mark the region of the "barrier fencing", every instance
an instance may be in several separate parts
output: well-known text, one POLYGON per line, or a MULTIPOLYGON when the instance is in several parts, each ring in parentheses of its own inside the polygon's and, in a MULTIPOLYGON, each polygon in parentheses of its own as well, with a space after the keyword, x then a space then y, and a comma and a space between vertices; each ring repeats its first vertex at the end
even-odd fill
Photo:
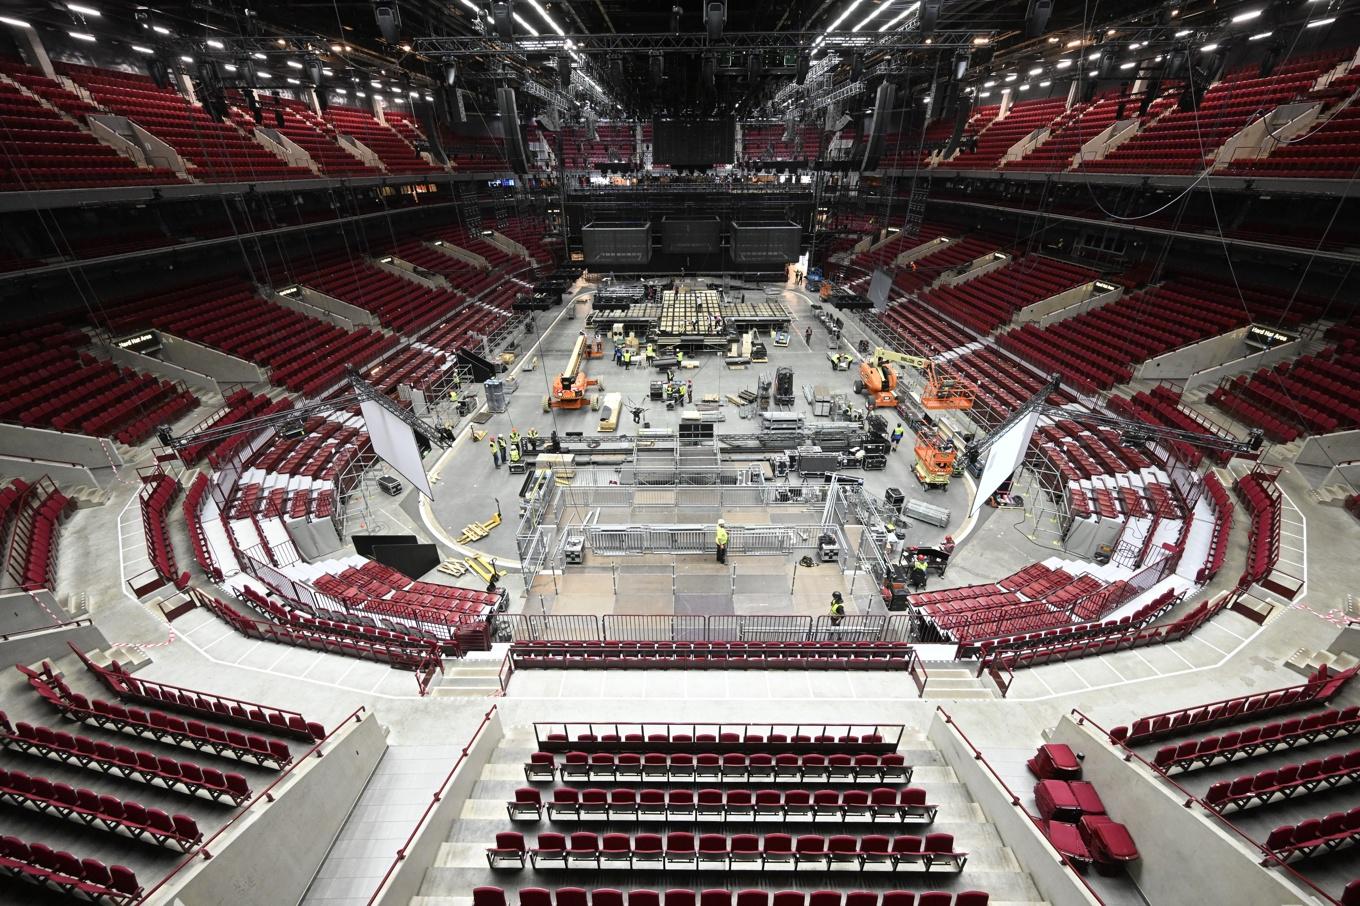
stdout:
POLYGON ((763 615, 656 615, 636 614, 572 615, 496 614, 491 620, 493 640, 499 642, 544 641, 813 642, 915 642, 912 618, 906 614, 848 614, 837 622, 829 616, 763 615))

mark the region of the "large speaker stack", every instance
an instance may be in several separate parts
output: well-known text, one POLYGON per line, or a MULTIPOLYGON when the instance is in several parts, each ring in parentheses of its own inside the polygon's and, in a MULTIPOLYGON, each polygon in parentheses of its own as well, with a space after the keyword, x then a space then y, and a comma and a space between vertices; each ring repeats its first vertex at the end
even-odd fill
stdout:
POLYGON ((508 87, 499 87, 497 91, 497 100, 504 137, 507 159, 512 169, 518 174, 527 174, 529 170, 528 157, 518 116, 515 91, 508 87))
POLYGON ((870 131, 865 147, 862 170, 871 171, 878 168, 882 152, 884 136, 891 118, 895 95, 895 85, 888 81, 884 81, 878 86, 870 131))

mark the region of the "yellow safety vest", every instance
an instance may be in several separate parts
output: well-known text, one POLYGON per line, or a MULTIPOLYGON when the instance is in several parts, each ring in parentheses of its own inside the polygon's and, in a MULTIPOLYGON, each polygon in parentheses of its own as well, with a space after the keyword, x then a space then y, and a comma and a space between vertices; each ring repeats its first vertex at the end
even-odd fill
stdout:
POLYGON ((729 535, 725 527, 720 526, 716 528, 715 535, 715 541, 719 546, 723 546, 728 543, 729 535))

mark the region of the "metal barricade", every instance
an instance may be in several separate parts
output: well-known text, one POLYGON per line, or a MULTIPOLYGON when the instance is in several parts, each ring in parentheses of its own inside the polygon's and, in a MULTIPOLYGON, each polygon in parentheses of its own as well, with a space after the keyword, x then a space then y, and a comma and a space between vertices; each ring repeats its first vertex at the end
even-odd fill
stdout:
POLYGON ((704 641, 707 636, 707 618, 701 615, 664 614, 660 615, 626 614, 608 614, 601 618, 603 639, 615 641, 704 641))
POLYGON ((882 639, 887 619, 887 615, 877 614, 847 614, 837 622, 830 615, 824 615, 817 618, 812 630, 811 640, 816 641, 878 641, 882 639))
POLYGON ((492 639, 498 642, 542 641, 549 640, 595 641, 601 640, 599 618, 594 615, 577 615, 497 614, 492 617, 492 639))
POLYGON ((785 615, 712 615, 708 617, 708 641, 746 641, 799 642, 809 640, 812 636, 813 619, 809 616, 785 615))

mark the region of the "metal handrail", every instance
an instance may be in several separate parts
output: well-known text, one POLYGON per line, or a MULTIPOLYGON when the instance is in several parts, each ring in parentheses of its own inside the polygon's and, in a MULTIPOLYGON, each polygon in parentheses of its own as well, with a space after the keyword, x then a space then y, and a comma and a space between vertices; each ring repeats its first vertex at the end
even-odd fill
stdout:
POLYGON ((484 715, 478 726, 462 749, 456 761, 434 793, 405 842, 397 851, 392 862, 376 886, 367 902, 368 906, 373 906, 378 900, 381 893, 403 860, 433 811, 442 799, 458 770, 467 758, 470 749, 497 709, 498 705, 493 705, 484 715))
POLYGON ((1053 846, 1043 828, 1041 821, 1029 812, 1021 802, 1018 796, 990 764, 981 750, 976 747, 949 713, 941 706, 937 706, 936 710, 953 729, 978 761, 1011 799, 1011 804, 1021 812, 1038 830, 1045 843, 1057 856, 1060 862, 1075 876, 1098 903, 1105 904, 1103 900, 1072 862, 1059 850, 1053 846))
POLYGON ((1074 708, 1069 712, 1077 718, 1078 725, 1089 724, 1103 735, 1107 743, 1124 751, 1123 761, 1136 760, 1148 768, 1154 776, 1173 787, 1187 799, 1181 804, 1188 809, 1196 804, 1244 841, 1262 856, 1261 865, 1266 866, 1273 862, 1294 878, 1321 896, 1326 902, 1339 905, 1339 901, 1289 865, 1285 860, 1251 837, 1201 799, 1193 794, 1136 752, 1122 741, 1115 741, 1103 727, 1078 709, 1074 708))
POLYGON ((0 634, 0 642, 7 642, 24 636, 48 632, 59 629, 79 627, 85 625, 92 625, 92 620, 88 618, 78 618, 72 620, 19 630, 0 634))
POLYGON ((166 875, 137 900, 137 904, 147 904, 153 895, 168 883, 200 855, 205 861, 214 858, 208 847, 244 816, 262 799, 274 803, 273 790, 312 755, 322 757, 321 747, 333 737, 353 719, 356 724, 361 722, 359 715, 367 710, 362 704, 341 721, 324 737, 316 742, 307 752, 300 756, 266 787, 258 793, 243 806, 220 828, 183 859, 166 875))

